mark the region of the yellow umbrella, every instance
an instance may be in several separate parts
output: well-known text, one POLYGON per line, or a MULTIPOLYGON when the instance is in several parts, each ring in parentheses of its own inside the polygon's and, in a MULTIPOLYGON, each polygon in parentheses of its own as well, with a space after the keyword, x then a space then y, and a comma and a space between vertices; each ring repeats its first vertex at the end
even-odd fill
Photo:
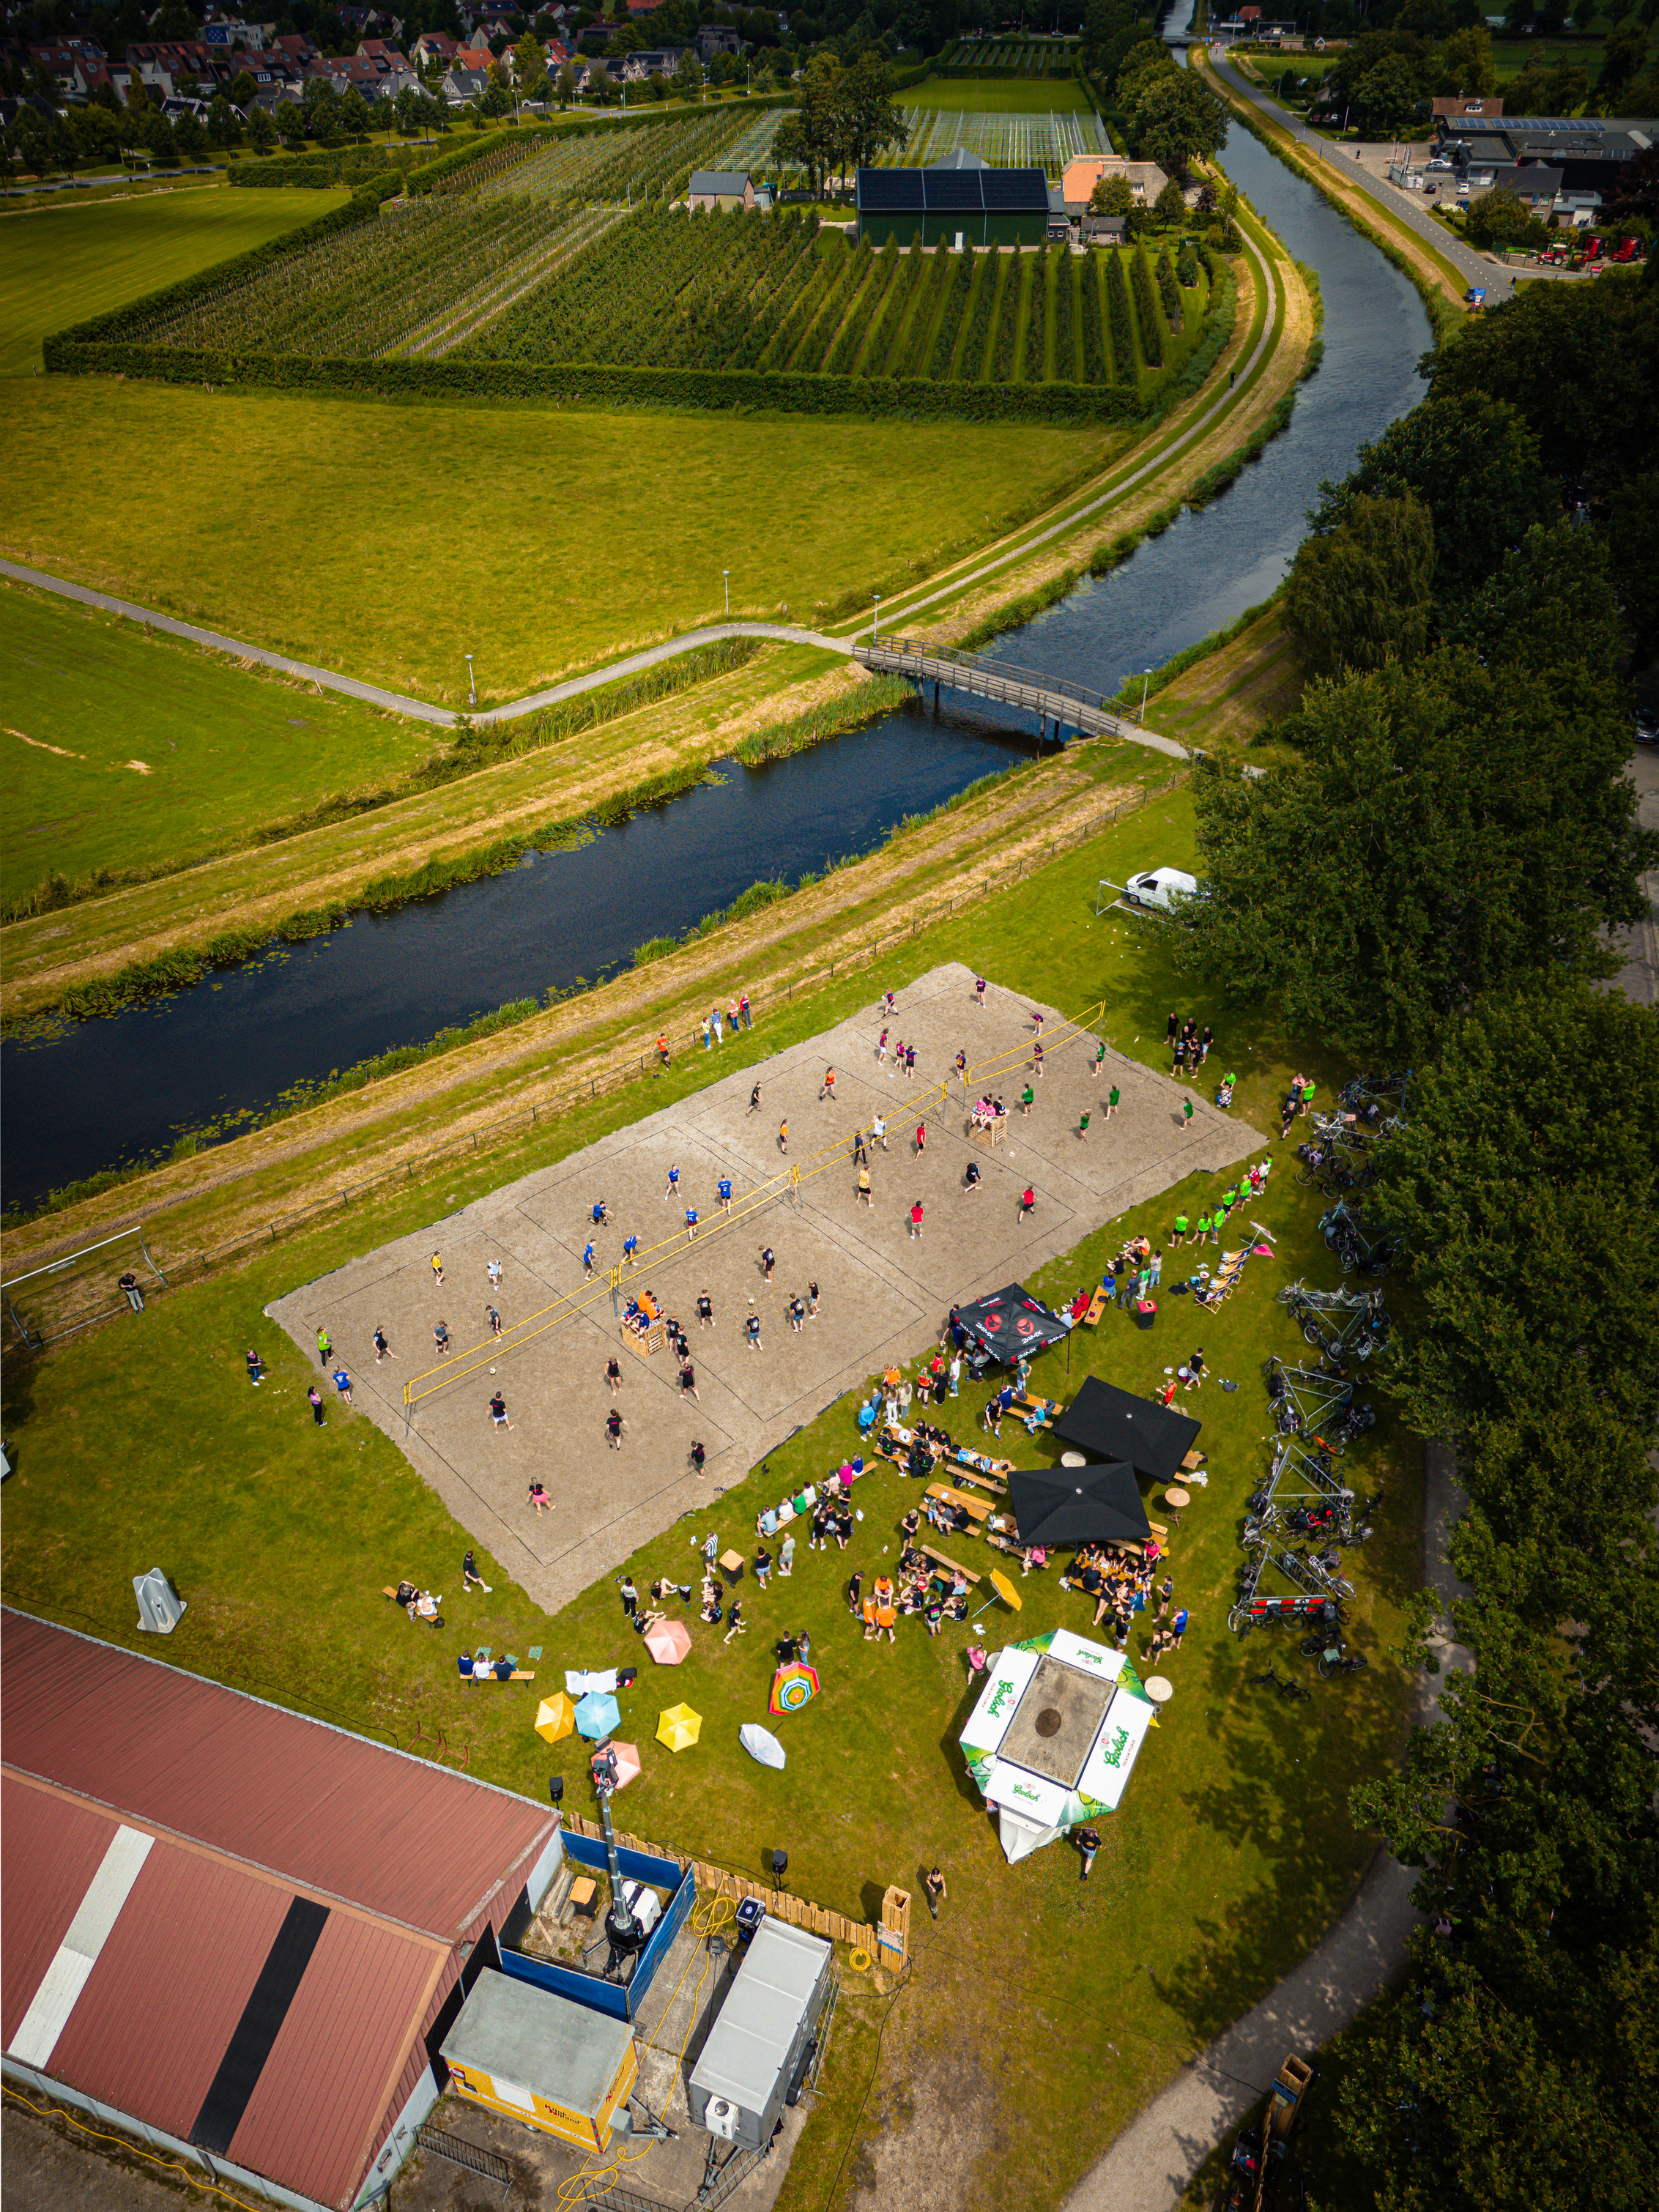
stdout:
POLYGON ((675 1753, 696 1743, 699 1738, 702 1717, 684 1703, 660 1711, 656 1739, 675 1753))
POLYGON ((541 1700, 534 1724, 537 1733, 550 1744, 557 1742, 573 1733, 574 1727, 574 1707, 569 1696, 562 1692, 551 1698, 541 1700))
POLYGON ((993 1570, 989 1577, 994 1589, 1011 1607, 1017 1611, 1023 1609, 1023 1601, 1014 1583, 999 1570, 993 1570))

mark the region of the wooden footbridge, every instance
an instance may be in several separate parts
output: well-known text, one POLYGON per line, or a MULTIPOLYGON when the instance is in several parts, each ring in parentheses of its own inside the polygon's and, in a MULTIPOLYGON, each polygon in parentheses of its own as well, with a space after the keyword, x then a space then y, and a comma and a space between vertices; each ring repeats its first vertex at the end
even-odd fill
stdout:
POLYGON ((936 704, 941 687, 1038 714, 1042 735, 1060 738, 1069 733, 1089 735, 1109 734, 1145 744, 1184 760, 1191 757, 1186 747, 1127 721, 1111 711, 1106 696, 1088 687, 945 646, 898 640, 855 643, 853 657, 872 672, 893 674, 915 683, 920 690, 932 684, 936 704))

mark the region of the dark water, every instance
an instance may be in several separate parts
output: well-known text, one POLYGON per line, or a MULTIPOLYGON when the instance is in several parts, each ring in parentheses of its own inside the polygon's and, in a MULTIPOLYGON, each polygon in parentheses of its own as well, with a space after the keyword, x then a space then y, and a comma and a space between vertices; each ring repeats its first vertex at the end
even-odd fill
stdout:
POLYGON ((213 977, 173 997, 82 1024, 41 1043, 7 1038, 3 1048, 4 1201, 27 1206, 72 1179, 169 1147, 181 1131, 267 1107, 289 1085, 325 1078, 392 1047, 422 1042, 509 1000, 599 978, 655 935, 678 935, 762 879, 796 880, 846 855, 872 851, 907 814, 923 814, 975 781, 1036 753, 1035 739, 918 710, 757 770, 721 763, 721 777, 568 850, 530 853, 518 868, 378 915, 360 911, 347 927, 213 977))
MULTIPOLYGON (((520 868, 380 916, 359 915, 349 928, 202 983, 173 1000, 88 1024, 42 1045, 6 1041, 0 1059, 6 1100, 0 1158, 7 1205, 29 1205, 66 1182, 168 1146, 180 1131, 268 1107, 289 1086, 324 1078, 392 1046, 421 1042, 510 1000, 599 978, 653 935, 676 935, 763 878, 795 879, 832 858, 871 850, 905 813, 921 813, 1012 758, 1020 738, 913 712, 756 772, 741 769, 568 852, 531 855, 520 868)), ((1188 514, 1109 577, 1093 581, 994 647, 1006 660, 1112 691, 1267 598, 1288 568, 1322 479, 1346 474, 1358 451, 1421 396, 1414 364, 1431 342, 1425 315, 1413 287, 1308 186, 1235 125, 1224 165, 1292 255, 1319 271, 1325 308, 1323 364, 1301 393, 1290 428, 1207 510, 1188 514)), ((1191 10, 1178 0, 1165 30, 1183 28, 1191 10)))

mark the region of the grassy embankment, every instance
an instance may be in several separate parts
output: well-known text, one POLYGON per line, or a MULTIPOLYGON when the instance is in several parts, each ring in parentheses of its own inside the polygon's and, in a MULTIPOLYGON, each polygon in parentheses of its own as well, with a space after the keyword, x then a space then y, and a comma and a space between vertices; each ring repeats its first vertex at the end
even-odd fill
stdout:
MULTIPOLYGON (((277 189, 256 193, 189 188, 183 179, 176 194, 156 188, 126 198, 87 203, 79 193, 58 195, 47 207, 0 216, 0 377, 37 374, 43 337, 97 313, 107 313, 313 221, 344 202, 345 192, 277 189)), ((157 478, 138 459, 143 447, 117 457, 149 505, 145 534, 155 530, 157 478)), ((91 458, 86 451, 64 453, 60 466, 78 477, 91 458)), ((168 467, 166 478, 170 500, 191 472, 168 467)), ((234 473, 216 485, 221 493, 237 480, 234 473)), ((14 467, 33 466, 18 456, 14 467)))
MULTIPOLYGON (((922 2154, 951 2202, 1051 2206, 1146 2097, 1304 1951, 1344 1904, 1373 1844, 1347 1826, 1346 1789, 1397 1749, 1410 1687, 1385 1659, 1403 1599, 1419 1577, 1415 1445, 1383 1420, 1354 1455, 1362 1490, 1387 1486, 1381 1535, 1360 1558, 1355 1632, 1376 1663, 1359 1686, 1320 1686, 1295 1724, 1245 1676, 1272 1661, 1305 1672, 1291 1646, 1241 1647, 1225 1633, 1239 1509, 1267 1459, 1259 1361, 1301 1346, 1273 1291, 1291 1273, 1336 1279, 1313 1229, 1320 1201, 1297 1187, 1279 1146, 1269 1198, 1251 1210, 1276 1230, 1279 1260, 1251 1262, 1242 1291, 1203 1323, 1170 1293, 1169 1221, 1211 1197, 1223 1178, 1200 1177, 1093 1235, 1032 1280, 1054 1298, 1090 1279, 1130 1227, 1166 1245, 1164 1310, 1147 1336, 1117 1316, 1037 1364, 1036 1387, 1062 1397, 1090 1370, 1145 1390, 1200 1341, 1213 1378, 1199 1398, 1212 1480, 1182 1518, 1172 1564, 1194 1626, 1165 1669, 1177 1686, 1086 1890, 1061 1848, 1008 1870, 953 1747, 969 1700, 960 1627, 933 1642, 911 1621, 894 1649, 866 1646, 839 1596, 849 1569, 871 1576, 915 1492, 894 1473, 871 1475, 850 1554, 798 1553, 793 1579, 750 1595, 750 1634, 728 1647, 703 1628, 671 1684, 648 1669, 623 1704, 647 1768, 618 1810, 632 1831, 756 1873, 775 1841, 787 1844, 798 1891, 855 1914, 937 1859, 949 1870, 952 1897, 937 1930, 917 1911, 916 1972, 900 1993, 860 1990, 848 2007, 815 2113, 781 2203, 819 2212, 836 2182, 882 2185, 890 2155, 922 2154), (773 1637, 806 1626, 823 1693, 801 1717, 778 1723, 792 1756, 779 1776, 753 1767, 734 1744, 738 1721, 764 1715, 773 1637), (676 1759, 651 1742, 658 1706, 684 1696, 706 1717, 701 1745, 676 1759), (1011 2148, 1036 2138, 1053 2147, 1039 2168, 1011 2148)), ((625 1122, 641 1103, 637 1091, 605 1099, 471 1166, 447 1163, 283 1245, 9 1372, 6 1422, 15 1462, 3 1540, 9 1601, 131 1645, 131 1561, 161 1559, 192 1606, 168 1660, 442 1757, 531 1796, 579 1762, 533 1735, 534 1691, 464 1693, 453 1651, 481 1642, 527 1655, 541 1676, 635 1656, 607 1579, 550 1620, 483 1562, 492 1595, 462 1598, 455 1573, 468 1537, 368 1420, 337 1412, 319 1432, 305 1407, 306 1363, 260 1313, 283 1291, 625 1122), (446 1631, 412 1629, 379 1595, 401 1572, 445 1593, 446 1631), (270 1379, 256 1394, 241 1372, 246 1343, 264 1352, 270 1379)), ((1168 1005, 1187 1003, 1160 937, 1093 912, 1096 878, 1141 860, 1192 860, 1191 805, 1180 793, 1042 869, 994 908, 998 981, 1066 1006, 1107 999, 1106 1035, 1153 1066, 1168 1005)), ((881 964, 764 1013, 738 1055, 755 1062, 945 959, 982 960, 988 908, 962 907, 881 964)), ((834 1466, 854 1442, 851 1401, 841 1401, 695 1527, 666 1533, 629 1562, 637 1580, 685 1572, 706 1525, 741 1544, 759 1505, 834 1466)), ((1333 1083, 1340 1071, 1251 1007, 1203 1002, 1240 1082, 1236 1111, 1264 1127, 1292 1064, 1333 1083)), ((1088 1615, 1048 1575, 1020 1583, 1025 1612, 981 1625, 990 1644, 1088 1615)), ((940 1418, 969 1435, 985 1392, 970 1385, 940 1418)), ((650 1103, 702 1082, 701 1054, 653 1091, 650 1103)), ((1054 1446, 1007 1431, 1021 1464, 1051 1462, 1054 1446)), ((550 1438, 550 1479, 586 1440, 550 1438)))

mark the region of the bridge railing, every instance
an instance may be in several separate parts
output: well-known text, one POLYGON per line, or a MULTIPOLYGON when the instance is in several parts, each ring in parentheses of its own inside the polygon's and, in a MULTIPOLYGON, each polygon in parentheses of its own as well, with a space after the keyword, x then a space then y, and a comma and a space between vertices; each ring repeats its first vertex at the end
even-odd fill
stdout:
POLYGON ((1034 672, 981 654, 944 645, 913 641, 901 638, 854 646, 853 657, 867 665, 875 656, 895 672, 921 675, 941 665, 958 669, 971 678, 988 678, 1062 698, 1107 716, 1112 714, 1112 702, 1108 695, 1066 678, 1034 672))

